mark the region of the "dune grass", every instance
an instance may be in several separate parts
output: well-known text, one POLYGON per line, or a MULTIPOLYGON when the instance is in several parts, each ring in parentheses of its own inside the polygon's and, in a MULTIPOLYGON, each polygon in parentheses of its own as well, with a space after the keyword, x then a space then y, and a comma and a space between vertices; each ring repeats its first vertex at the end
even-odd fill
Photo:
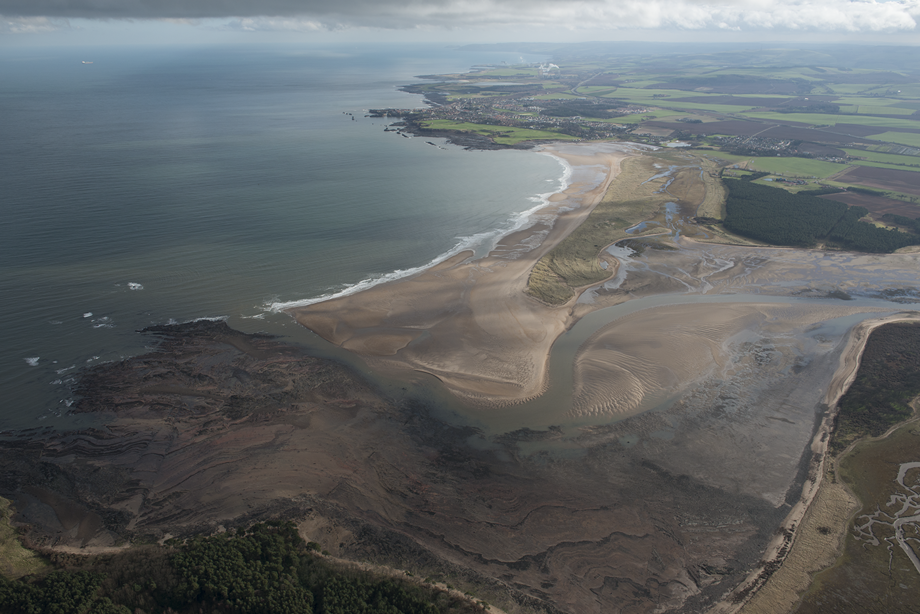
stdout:
POLYGON ((616 241, 628 236, 625 230, 639 222, 653 218, 664 203, 674 198, 670 195, 654 193, 662 186, 660 181, 643 183, 656 172, 652 165, 656 160, 648 155, 628 158, 621 163, 621 171, 611 184, 602 200, 580 226, 539 260, 532 270, 528 283, 528 293, 546 303, 556 305, 564 304, 575 296, 576 289, 602 281, 611 275, 609 271, 600 266, 600 254, 603 249, 616 241))
POLYGON ((41 572, 50 567, 47 563, 35 553, 23 547, 19 540, 18 533, 15 528, 11 526, 10 521, 12 512, 10 502, 0 496, 0 573, 5 577, 13 579, 27 575, 41 572))

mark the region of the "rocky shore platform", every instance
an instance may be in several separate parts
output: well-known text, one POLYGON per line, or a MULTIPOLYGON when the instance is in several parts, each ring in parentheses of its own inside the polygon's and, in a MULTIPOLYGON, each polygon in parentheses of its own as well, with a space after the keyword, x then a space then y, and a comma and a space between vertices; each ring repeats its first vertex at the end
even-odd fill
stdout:
POLYGON ((512 611, 579 612, 702 611, 725 595, 753 568, 786 511, 759 498, 706 485, 691 477, 670 472, 654 460, 615 440, 560 454, 551 450, 556 431, 521 430, 484 441, 476 429, 439 422, 420 401, 388 399, 353 371, 274 338, 237 332, 222 322, 202 322, 150 328, 141 333, 159 338, 157 351, 83 372, 75 411, 96 413, 104 427, 74 432, 33 431, 7 434, 0 450, 0 495, 14 501, 15 518, 32 546, 70 552, 103 552, 136 544, 223 530, 274 517, 298 521, 302 535, 336 556, 379 563, 450 581, 512 611))

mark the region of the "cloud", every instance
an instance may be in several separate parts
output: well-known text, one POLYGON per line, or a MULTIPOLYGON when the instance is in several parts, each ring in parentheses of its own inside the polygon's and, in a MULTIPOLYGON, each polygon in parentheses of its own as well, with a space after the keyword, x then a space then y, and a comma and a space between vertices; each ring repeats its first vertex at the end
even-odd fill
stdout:
POLYGON ((254 31, 274 30, 295 31, 338 30, 356 27, 393 29, 506 27, 518 29, 526 27, 608 30, 646 29, 773 31, 891 32, 915 30, 920 19, 920 0, 520 0, 258 0, 17 0, 0 0, 0 14, 18 18, 163 19, 190 20, 213 18, 227 19, 227 28, 254 31))
POLYGON ((0 34, 6 33, 15 34, 28 34, 45 33, 70 28, 69 23, 66 19, 52 18, 41 16, 24 17, 20 16, 12 17, 5 17, 0 14, 0 34))

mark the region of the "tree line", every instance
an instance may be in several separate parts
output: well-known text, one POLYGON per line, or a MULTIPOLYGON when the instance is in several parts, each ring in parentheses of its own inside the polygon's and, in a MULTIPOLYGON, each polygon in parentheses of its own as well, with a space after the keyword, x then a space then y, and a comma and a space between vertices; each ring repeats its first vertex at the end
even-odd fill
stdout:
POLYGON ((728 190, 724 227, 737 234, 772 244, 802 247, 811 247, 823 241, 845 248, 864 252, 887 253, 906 246, 920 244, 920 236, 881 228, 858 220, 869 213, 865 208, 823 199, 806 192, 794 193, 746 181, 724 180, 728 190))
POLYGON ((867 435, 875 437, 882 434, 895 424, 911 417, 913 411, 909 404, 920 392, 920 325, 913 323, 894 323, 881 326, 872 332, 866 344, 855 379, 839 402, 830 449, 834 453, 841 451, 853 441, 867 435))
POLYGON ((204 612, 226 614, 434 614, 482 612, 484 605, 453 597, 432 587, 400 579, 379 577, 363 571, 338 568, 316 553, 320 546, 304 542, 293 523, 273 521, 218 535, 195 537, 182 544, 173 540, 170 546, 147 546, 114 556, 80 557, 60 554, 54 562, 60 568, 42 577, 11 580, 0 577, 0 614, 187 614, 204 612))

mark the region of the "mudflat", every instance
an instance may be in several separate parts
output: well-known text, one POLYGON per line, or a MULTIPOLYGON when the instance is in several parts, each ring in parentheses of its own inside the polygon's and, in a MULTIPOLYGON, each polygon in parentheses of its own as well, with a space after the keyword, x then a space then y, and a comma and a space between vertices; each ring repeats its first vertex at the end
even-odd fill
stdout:
MULTIPOLYGON (((597 247, 611 274, 563 306, 551 307, 525 294, 528 273, 539 258, 586 220, 632 149, 598 144, 559 146, 553 151, 573 165, 573 185, 552 199, 533 225, 503 238, 483 259, 463 253, 413 277, 293 311, 298 321, 366 360, 372 368, 407 380, 418 370, 436 376, 470 413, 448 418, 424 398, 377 390, 364 375, 275 339, 234 332, 221 323, 201 322, 147 331, 163 338, 159 351, 84 372, 80 411, 103 413, 106 430, 22 433, 0 452, 0 494, 14 498, 19 522, 31 524, 33 541, 59 550, 115 549, 127 541, 215 531, 274 516, 296 519, 303 535, 337 556, 373 561, 443 579, 514 611, 579 612, 736 610, 762 576, 764 556, 779 557, 818 482, 815 477, 828 406, 846 386, 866 337, 860 322, 914 315, 920 278, 917 254, 867 255, 706 243, 687 239, 705 232, 691 223, 694 201, 666 202, 638 237, 626 239, 641 250, 597 247), (558 396, 556 339, 575 337, 564 357, 571 383, 558 396)), ((692 176, 693 157, 643 160, 643 169, 659 177, 655 190, 668 189, 670 168, 684 165, 682 178, 692 176)))

